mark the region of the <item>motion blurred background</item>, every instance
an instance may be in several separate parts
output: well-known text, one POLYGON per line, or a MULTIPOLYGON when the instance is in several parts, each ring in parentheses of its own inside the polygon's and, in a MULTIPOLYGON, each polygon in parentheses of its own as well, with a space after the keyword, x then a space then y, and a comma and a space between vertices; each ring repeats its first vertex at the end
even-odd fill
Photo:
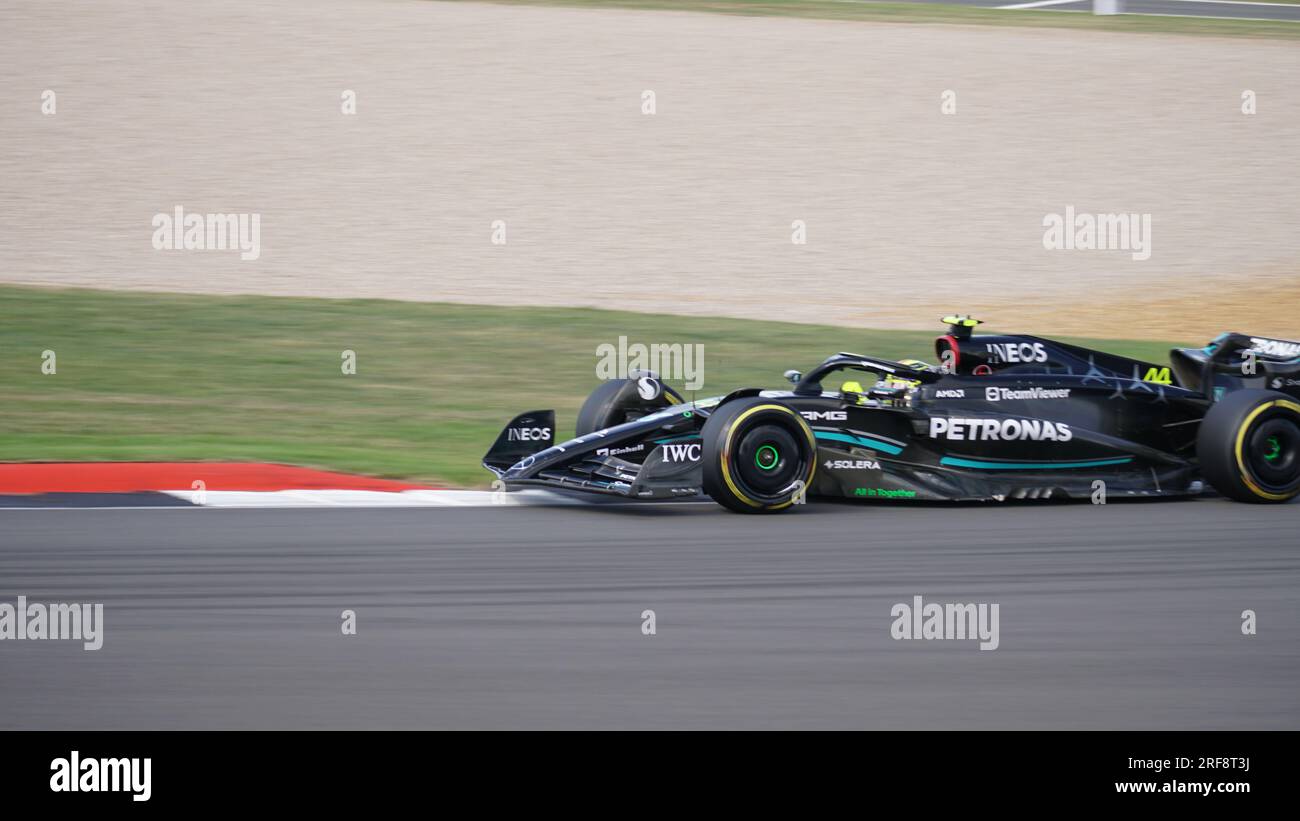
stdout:
MULTIPOLYGON (((901 4, 842 1, 610 0, 492 4, 391 0, 4 0, 0 27, 0 461, 276 461, 451 486, 485 486, 479 459, 513 413, 555 407, 562 440, 597 378, 598 346, 629 342, 703 346, 703 396, 779 380, 839 350, 930 359, 941 315, 971 311, 995 330, 1064 336, 1158 363, 1172 344, 1201 344, 1222 330, 1300 337, 1296 171, 1300 158, 1300 6, 1127 0, 1129 10, 1199 16, 1091 16, 1086 2, 1004 10, 988 0, 901 4), (1151 216, 1150 259, 1119 251, 1047 251, 1043 218, 1069 210, 1151 216), (260 252, 155 250, 153 219, 175 210, 260 217, 260 252)), ((0 510, 0 600, 104 603, 104 648, 87 653, 71 642, 4 642, 0 729, 557 727, 1263 729, 1300 727, 1296 506, 1193 502, 1015 506, 806 505, 791 516, 747 518, 691 501, 650 507, 485 505, 366 510, 319 504, 296 510, 205 509, 168 497, 178 508, 0 510), (892 605, 925 600, 1000 604, 1000 649, 889 638, 892 605), (342 612, 356 616, 356 636, 341 633, 342 612), (653 608, 659 633, 641 632, 653 608)))
POLYGON ((269 458, 466 484, 483 480, 476 462, 509 407, 557 406, 564 426, 593 382, 594 348, 618 340, 706 344, 706 393, 775 378, 840 349, 929 357, 927 334, 889 334, 900 329, 936 329, 939 315, 968 310, 998 329, 1102 338, 1118 350, 1158 358, 1169 343, 1200 344, 1225 329, 1296 338, 1300 138, 1300 22, 1144 17, 948 5, 802 2, 499 4, 357 0, 198 3, 12 0, 0 8, 0 109, 0 283, 101 289, 72 295, 1 287, 7 357, 0 443, 13 458, 269 458), (236 251, 155 251, 151 219, 181 206, 188 212, 260 214, 260 258, 244 261, 236 251), (1071 207, 1080 212, 1151 215, 1151 258, 1140 262, 1125 251, 1046 251, 1043 218, 1071 207), (465 304, 464 311, 344 302, 358 298, 465 304), (232 302, 103 291, 244 295, 232 302), (37 370, 43 350, 60 355, 57 379, 37 370), (356 377, 339 378, 341 351, 358 353, 356 377), (553 313, 511 312, 467 306, 550 306, 553 313), (43 114, 44 92, 54 92, 58 110, 43 114), (574 312, 579 308, 636 312, 650 316, 574 312), (342 112, 344 93, 355 94, 355 115, 342 112))

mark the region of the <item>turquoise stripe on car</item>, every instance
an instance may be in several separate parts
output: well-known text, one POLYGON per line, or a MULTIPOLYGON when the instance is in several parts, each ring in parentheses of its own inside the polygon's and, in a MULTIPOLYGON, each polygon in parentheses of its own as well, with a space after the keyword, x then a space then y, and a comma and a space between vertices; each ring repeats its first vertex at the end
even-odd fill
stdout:
POLYGON ((945 466, 992 470, 1040 470, 1097 467, 1129 463, 1133 461, 1133 457, 1126 457, 1068 462, 995 462, 954 457, 943 457, 939 463, 945 466))
POLYGON ((901 453, 903 448, 882 441, 841 433, 821 431, 813 431, 817 439, 843 442, 877 450, 893 455, 901 453))

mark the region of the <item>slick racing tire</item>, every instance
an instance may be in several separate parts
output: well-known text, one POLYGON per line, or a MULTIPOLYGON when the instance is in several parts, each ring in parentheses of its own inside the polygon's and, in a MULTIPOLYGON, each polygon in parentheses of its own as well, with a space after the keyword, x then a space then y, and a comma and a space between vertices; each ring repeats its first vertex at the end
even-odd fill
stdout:
POLYGON ((613 379, 604 382, 591 393, 580 409, 576 425, 576 436, 581 436, 633 420, 675 403, 675 398, 659 380, 651 377, 639 379, 613 379))
POLYGON ((714 500, 730 510, 745 513, 768 513, 782 510, 803 499, 815 475, 817 450, 814 434, 802 417, 789 407, 772 400, 756 397, 725 403, 713 413, 702 428, 703 489, 714 500))
POLYGON ((1237 501, 1259 503, 1275 503, 1288 501, 1300 494, 1300 402, 1286 395, 1264 390, 1243 390, 1229 394, 1211 407, 1202 422, 1198 436, 1197 451, 1204 477, 1222 494, 1237 501))

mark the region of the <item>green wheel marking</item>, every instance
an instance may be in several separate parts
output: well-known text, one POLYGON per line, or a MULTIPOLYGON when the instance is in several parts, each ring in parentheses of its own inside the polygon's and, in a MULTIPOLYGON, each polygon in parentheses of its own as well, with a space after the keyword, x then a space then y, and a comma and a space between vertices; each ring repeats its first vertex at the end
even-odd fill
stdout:
POLYGON ((1266 439, 1266 446, 1264 455, 1264 459, 1269 462, 1274 462, 1281 456, 1281 441, 1275 436, 1271 436, 1266 439))
POLYGON ((763 470, 770 470, 776 467, 779 461, 779 455, 776 449, 770 445, 763 445, 757 450, 755 458, 756 466, 763 470), (770 453, 769 463, 765 465, 764 463, 765 453, 770 453))

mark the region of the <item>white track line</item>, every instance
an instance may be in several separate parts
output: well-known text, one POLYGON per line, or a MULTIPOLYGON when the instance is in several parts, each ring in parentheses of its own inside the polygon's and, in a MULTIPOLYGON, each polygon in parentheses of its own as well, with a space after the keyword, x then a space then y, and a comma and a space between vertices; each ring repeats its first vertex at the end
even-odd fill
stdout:
MULTIPOLYGON (((1300 23, 1300 16, 1293 18, 1263 18, 1232 16, 1201 15, 1147 12, 1126 12, 1122 13, 1127 16, 1146 16, 1209 20, 1278 22, 1287 23, 1300 23)), ((1262 5, 1272 5, 1277 6, 1283 4, 1258 4, 1262 5)), ((1180 2, 1187 2, 1190 0, 1176 0, 1180 2)), ((1075 11, 1073 10, 1061 10, 1065 11, 1075 11)))
POLYGON ((0 506, 0 516, 9 511, 54 511, 65 512, 81 510, 96 510, 100 511, 113 510, 129 510, 133 511, 152 510, 172 510, 183 511, 199 509, 198 506, 190 505, 73 505, 63 506, 57 505, 9 506, 0 506))
POLYGON ((161 492, 200 507, 233 508, 378 507, 445 507, 538 506, 571 505, 582 504, 581 500, 543 490, 532 489, 505 493, 487 491, 413 490, 397 492, 345 490, 292 490, 261 492, 221 491, 207 490, 201 496, 193 490, 174 490, 161 492))
POLYGON ((188 489, 159 492, 188 503, 184 505, 0 506, 0 516, 6 511, 147 510, 244 509, 256 508, 269 509, 423 508, 538 507, 588 507, 592 509, 633 505, 638 507, 679 506, 717 506, 710 500, 665 500, 653 501, 605 496, 588 498, 536 488, 508 492, 447 490, 413 490, 394 492, 343 490, 294 490, 255 492, 205 490, 200 504, 198 492, 188 489))
POLYGON ((343 503, 310 491, 282 491, 284 498, 296 500, 300 499, 305 502, 311 504, 322 504, 334 506, 339 505, 343 503))
POLYGON ((1070 4, 1071 3, 1089 2, 1092 0, 1036 0, 1036 2, 1031 2, 999 6, 995 7, 1004 10, 1031 9, 1050 6, 1070 4))
POLYGON ((1296 4, 1273 2, 1258 2, 1258 0, 1167 0, 1171 2, 1200 3, 1202 4, 1225 5, 1262 6, 1268 6, 1278 8, 1295 8, 1300 9, 1296 4))
MULTIPOLYGON (((1284 22, 1300 22, 1300 5, 1274 2, 1258 2, 1258 0, 1163 0, 1166 2, 1229 6, 1266 7, 1278 9, 1297 9, 1297 18, 1254 18, 1230 16, 1160 13, 1127 10, 1121 0, 1121 13, 1128 15, 1177 17, 1182 16, 1212 19, 1260 20, 1269 21, 1276 20, 1284 22)), ((993 7, 1002 10, 1021 10, 1073 4, 1091 4, 1093 0, 1035 0, 1037 1, 993 7)))

